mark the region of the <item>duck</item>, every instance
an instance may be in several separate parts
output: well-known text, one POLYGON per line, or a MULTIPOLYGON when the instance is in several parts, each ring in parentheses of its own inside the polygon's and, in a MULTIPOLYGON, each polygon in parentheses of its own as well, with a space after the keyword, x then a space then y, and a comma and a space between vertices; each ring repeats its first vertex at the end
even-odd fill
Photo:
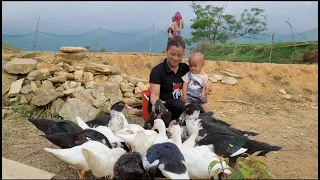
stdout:
POLYGON ((155 121, 154 119, 154 124, 152 130, 156 130, 156 128, 159 132, 156 136, 154 140, 154 144, 166 142, 173 142, 172 139, 169 139, 166 133, 166 129, 164 121, 161 119, 156 119, 155 121))
POLYGON ((111 129, 106 126, 97 126, 93 128, 89 127, 79 116, 76 116, 76 121, 77 123, 83 130, 88 129, 94 130, 101 133, 102 134, 106 137, 111 145, 111 148, 123 148, 128 152, 130 152, 132 149, 129 144, 125 142, 116 136, 115 135, 112 131, 111 129))
MULTIPOLYGON (((172 124, 170 127, 170 132, 174 141, 174 142, 178 147, 183 155, 185 159, 186 165, 188 172, 189 177, 192 179, 207 179, 213 176, 214 173, 219 170, 226 174, 231 174, 231 171, 227 168, 231 168, 226 164, 225 160, 220 163, 215 164, 210 172, 209 173, 208 168, 209 166, 212 161, 220 161, 220 158, 216 154, 212 152, 213 146, 214 145, 207 145, 209 146, 204 145, 195 147, 193 146, 184 146, 181 142, 181 130, 179 125, 172 124)), ((195 137, 197 136, 192 134, 190 137, 193 139, 189 140, 195 142, 195 137)), ((197 134, 197 131, 195 129, 194 134, 197 134)), ((192 144, 195 145, 195 143, 192 144)))
POLYGON ((114 172, 113 170, 114 166, 117 161, 122 155, 126 153, 125 149, 119 148, 113 148, 111 149, 106 146, 104 148, 102 147, 97 151, 87 147, 82 147, 82 153, 93 175, 98 178, 106 177, 110 177, 112 180, 114 176, 114 172))
POLYGON ((165 123, 165 127, 167 128, 169 127, 169 123, 173 120, 171 120, 172 115, 171 113, 165 106, 160 99, 157 99, 154 104, 150 113, 148 117, 145 121, 143 128, 146 129, 151 129, 153 126, 155 118, 156 119, 162 119, 165 123))
POLYGON ((120 101, 113 104, 110 109, 110 115, 106 115, 100 116, 92 120, 86 122, 86 123, 89 127, 93 128, 97 126, 108 126, 111 119, 112 119, 113 115, 119 115, 115 112, 121 112, 125 109, 132 109, 132 107, 131 107, 125 103, 123 102, 125 101, 120 101))
MULTIPOLYGON (((137 133, 133 133, 131 134, 116 134, 117 138, 118 137, 125 142, 129 143, 130 144, 134 144, 136 135, 137 135, 137 133)), ((158 134, 158 133, 152 130, 144 130, 144 129, 137 132, 143 131, 145 133, 146 137, 145 141, 146 140, 151 142, 153 142, 155 138, 158 134)))
POLYGON ((91 151, 98 152, 102 149, 108 148, 108 147, 101 143, 97 141, 87 141, 81 145, 70 148, 64 149, 60 149, 44 148, 45 151, 50 153, 57 157, 68 164, 73 168, 81 171, 79 175, 80 179, 84 178, 86 172, 90 170, 90 169, 85 158, 82 153, 82 148, 90 149, 91 151))
POLYGON ((132 179, 144 179, 142 178, 148 174, 146 173, 142 163, 142 157, 140 153, 138 152, 134 152, 130 154, 124 154, 119 158, 115 164, 113 169, 114 173, 114 178, 115 180, 132 179))
POLYGON ((156 136, 151 136, 151 137, 146 134, 145 131, 138 131, 134 138, 133 144, 132 144, 134 148, 134 152, 138 152, 142 157, 145 156, 146 153, 149 147, 153 145, 155 137, 156 136))
POLYGON ((67 133, 72 132, 76 132, 83 131, 81 130, 83 129, 73 122, 68 120, 62 121, 56 121, 48 119, 44 119, 28 118, 28 121, 32 123, 35 127, 41 131, 46 135, 54 134, 57 133, 61 133, 65 132, 67 133))
POLYGON ((196 143, 196 146, 205 145, 213 145, 214 147, 214 153, 218 155, 218 156, 222 156, 226 157, 230 159, 230 163, 235 163, 237 158, 240 157, 246 157, 245 153, 252 154, 258 151, 262 151, 257 155, 259 156, 263 156, 272 151, 278 151, 282 149, 282 147, 280 146, 275 145, 271 145, 267 143, 254 140, 247 138, 243 136, 236 136, 228 134, 212 133, 200 140, 200 141, 196 143))
POLYGON ((198 105, 190 103, 191 104, 186 105, 183 113, 185 113, 184 118, 184 123, 181 124, 187 127, 182 130, 184 130, 183 135, 188 137, 188 132, 190 128, 190 126, 194 126, 197 124, 199 132, 198 137, 197 135, 196 141, 200 140, 209 134, 213 132, 217 133, 218 132, 225 134, 228 134, 236 136, 242 136, 246 135, 244 133, 253 135, 257 135, 257 133, 253 132, 246 131, 242 131, 235 128, 226 126, 222 124, 205 121, 202 121, 204 120, 198 118, 200 113, 200 110, 198 105))
POLYGON ((121 101, 119 102, 118 102, 117 106, 112 109, 111 110, 110 112, 111 118, 107 126, 111 129, 113 133, 115 133, 120 130, 127 126, 128 125, 128 121, 124 115, 122 111, 124 108, 125 107, 130 107, 122 101, 121 101))
POLYGON ((180 150, 179 149, 174 143, 169 142, 166 142, 162 143, 158 143, 153 145, 149 147, 146 154, 143 158, 143 166, 144 168, 148 173, 152 179, 157 178, 181 179, 189 179, 189 177, 186 166, 184 157, 180 150))
POLYGON ((44 137, 51 142, 57 146, 58 146, 63 149, 70 148, 80 145, 88 141, 89 140, 93 140, 98 141, 106 145, 110 148, 112 148, 111 144, 105 136, 99 132, 91 129, 84 129, 86 130, 75 132, 67 132, 69 133, 64 132, 47 135, 39 135, 43 137, 44 137))

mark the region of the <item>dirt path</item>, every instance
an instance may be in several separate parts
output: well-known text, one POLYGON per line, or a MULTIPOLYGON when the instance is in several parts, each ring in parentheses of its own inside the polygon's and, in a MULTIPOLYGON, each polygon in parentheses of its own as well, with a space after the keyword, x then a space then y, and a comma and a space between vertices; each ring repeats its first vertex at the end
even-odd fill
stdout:
MULTIPOLYGON (((260 135, 254 139, 283 147, 282 151, 269 153, 265 159, 271 171, 279 178, 318 178, 318 109, 310 107, 318 107, 318 102, 312 100, 318 93, 318 65, 290 65, 242 63, 215 62, 211 61, 206 63, 206 71, 209 75, 213 75, 220 68, 233 70, 239 73, 242 77, 237 79, 238 83, 234 86, 217 83, 213 83, 213 92, 209 98, 210 106, 214 112, 215 116, 233 124, 233 126, 242 129, 254 131, 258 131, 260 135), (233 99, 245 101, 247 105, 234 102, 216 102, 216 100, 225 100, 227 99, 233 99), (286 100, 281 93, 277 91, 283 89, 293 96, 290 100, 286 100)), ((56 147, 49 142, 38 136, 40 132, 25 119, 15 113, 2 120, 2 150, 4 157, 42 169, 57 174, 56 178, 78 178, 77 172, 69 168, 66 164, 49 154, 43 151, 44 147, 56 147)), ((105 62, 111 65, 117 65, 124 71, 131 75, 149 79, 148 77, 152 67, 164 58, 160 56, 149 57, 145 55, 124 55, 113 53, 115 54, 88 54, 89 58, 79 61, 73 62, 79 65, 83 65, 89 62, 94 62, 101 63, 105 62)), ((46 53, 36 58, 41 58, 40 67, 50 67, 55 60, 53 53, 46 53)), ((86 177, 92 177, 88 172, 86 177)))

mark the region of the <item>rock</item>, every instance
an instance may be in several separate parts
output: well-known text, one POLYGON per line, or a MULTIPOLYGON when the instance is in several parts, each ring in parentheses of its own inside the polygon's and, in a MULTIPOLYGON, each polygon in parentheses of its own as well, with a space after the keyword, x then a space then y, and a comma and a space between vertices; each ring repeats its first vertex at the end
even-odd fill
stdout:
POLYGON ((283 94, 286 94, 286 91, 284 89, 280 89, 279 92, 283 94))
POLYGON ((20 98, 20 104, 28 104, 29 102, 25 96, 26 95, 21 95, 20 98))
POLYGON ((94 78, 94 80, 97 84, 101 84, 109 79, 108 78, 108 77, 102 74, 98 74, 100 75, 96 75, 94 78))
POLYGON ((64 47, 60 47, 60 52, 67 53, 77 53, 87 51, 87 49, 82 47, 74 47, 70 46, 66 46, 64 47))
POLYGON ((292 98, 292 95, 288 94, 285 94, 283 97, 288 100, 292 98))
POLYGON ((120 75, 115 75, 111 76, 108 80, 110 82, 115 82, 119 83, 124 80, 122 76, 120 75))
POLYGON ((32 71, 28 73, 27 78, 28 80, 32 80, 36 81, 40 80, 44 80, 50 77, 51 75, 49 69, 41 69, 39 70, 32 70, 32 71))
POLYGON ((31 104, 38 106, 42 106, 48 104, 52 101, 58 98, 58 97, 62 97, 64 94, 60 92, 48 91, 44 91, 39 93, 32 99, 31 104))
POLYGON ((57 71, 55 72, 54 72, 53 76, 60 76, 64 77, 68 74, 70 74, 64 71, 57 71))
POLYGON ((22 86, 24 79, 23 77, 22 79, 20 79, 15 81, 11 84, 9 92, 8 91, 8 96, 10 97, 14 97, 18 95, 22 87, 22 86))
POLYGON ((236 72, 232 70, 226 69, 220 69, 220 72, 228 75, 232 77, 240 77, 240 75, 236 72))
POLYGON ((132 92, 124 92, 123 96, 126 97, 130 98, 135 96, 134 95, 132 92))
POLYGON ((80 100, 84 102, 87 102, 89 104, 94 104, 92 103, 96 100, 95 99, 91 94, 91 93, 88 92, 90 91, 87 91, 84 87, 80 86, 82 87, 78 87, 75 89, 73 94, 75 98, 80 100))
POLYGON ((80 66, 75 66, 75 68, 74 66, 75 70, 81 70, 83 68, 80 66))
POLYGON ((66 79, 69 80, 75 80, 75 75, 73 73, 69 73, 65 75, 66 79))
POLYGON ((94 100, 93 105, 99 109, 106 105, 106 103, 110 98, 110 96, 100 96, 100 98, 94 100))
POLYGON ((62 106, 60 111, 59 112, 59 116, 63 117, 63 119, 70 120, 76 122, 76 116, 78 116, 84 120, 85 122, 91 120, 93 120, 98 115, 99 111, 99 110, 92 106, 92 105, 82 101, 78 99, 70 98, 68 98, 66 103, 62 106))
POLYGON ((25 94, 30 94, 33 90, 30 84, 23 86, 21 90, 20 89, 20 93, 25 94))
POLYGON ((136 86, 138 82, 147 83, 148 83, 148 80, 136 77, 128 77, 128 82, 131 83, 135 86, 136 86))
POLYGON ((70 81, 69 83, 69 87, 72 88, 76 88, 80 85, 78 83, 74 81, 70 81))
POLYGON ((37 90, 38 90, 38 88, 35 82, 33 81, 31 81, 30 84, 31 88, 33 92, 37 90))
POLYGON ((37 61, 33 59, 27 59, 17 58, 13 58, 13 60, 8 62, 4 64, 4 68, 8 73, 13 74, 26 74, 28 73, 37 67, 37 61))
POLYGON ((96 84, 94 81, 88 81, 90 82, 85 82, 85 88, 88 89, 93 89, 93 85, 96 84))
POLYGON ((74 93, 75 89, 68 89, 64 91, 63 90, 63 94, 67 96, 68 96, 74 93))
POLYGON ((218 80, 213 77, 209 77, 209 79, 212 83, 219 82, 218 80))
POLYGON ((140 109, 135 109, 137 108, 130 110, 128 110, 128 112, 131 116, 132 115, 141 117, 142 115, 142 110, 140 109))
POLYGON ((121 98, 122 96, 122 92, 121 92, 119 83, 113 82, 107 82, 109 81, 102 83, 101 85, 104 89, 104 94, 113 94, 118 97, 121 98))
POLYGON ((74 73, 74 77, 75 75, 74 79, 77 81, 81 81, 82 79, 82 78, 84 71, 80 70, 75 70, 74 73))
POLYGON ((6 72, 7 71, 2 70, 2 96, 9 91, 11 84, 18 79, 18 76, 17 75, 13 75, 6 72))
POLYGON ((114 75, 121 74, 120 69, 120 68, 113 66, 101 64, 91 63, 89 64, 85 67, 85 71, 92 72, 96 71, 106 74, 112 74, 114 75))
POLYGON ((148 90, 147 89, 143 83, 142 82, 138 82, 137 85, 137 87, 135 87, 135 94, 142 94, 140 93, 144 90, 148 90))
POLYGON ((66 89, 60 85, 60 86, 55 89, 54 91, 57 92, 62 92, 63 93, 66 89))
POLYGON ((141 106, 142 104, 142 100, 140 100, 136 98, 123 98, 123 101, 130 106, 133 107, 141 106))
POLYGON ((93 74, 90 72, 84 72, 83 75, 83 79, 86 83, 87 82, 93 81, 93 74))
POLYGON ((65 104, 65 101, 63 99, 59 98, 57 99, 52 102, 51 109, 51 114, 54 116, 58 116, 59 114, 59 112, 64 104, 65 104))
POLYGON ((122 85, 120 86, 121 90, 121 91, 125 93, 126 92, 133 92, 134 88, 134 85, 132 83, 128 83, 124 85, 122 85))
POLYGON ((40 86, 39 90, 44 91, 54 91, 55 88, 54 87, 52 82, 47 80, 45 81, 43 81, 41 87, 40 86))
POLYGON ((123 79, 127 79, 128 78, 128 74, 124 73, 121 74, 121 75, 123 79))
POLYGON ((213 79, 214 77, 217 81, 221 81, 223 77, 223 75, 217 74, 213 74, 213 79))
POLYGON ((70 85, 69 87, 68 82, 66 82, 61 85, 64 89, 68 90, 69 88, 70 90, 70 85))
MULTIPOLYGON (((15 98, 11 98, 10 97, 9 102, 15 102, 19 99, 16 97, 15 98)), ((18 102, 18 104, 19 104, 19 103, 18 102)))
MULTIPOLYGON (((110 105, 113 105, 114 104, 122 100, 123 100, 123 99, 116 96, 112 94, 111 96, 110 94, 110 105)), ((111 107, 112 106, 110 106, 110 107, 111 107)))
POLYGON ((75 71, 75 68, 70 65, 66 63, 65 62, 62 66, 63 69, 70 73, 75 71))
POLYGON ((53 83, 63 83, 67 81, 67 78, 64 76, 54 76, 56 77, 48 78, 47 80, 52 82, 53 83))
POLYGON ((226 84, 228 84, 233 85, 237 83, 237 80, 233 77, 224 76, 221 81, 221 83, 226 84))

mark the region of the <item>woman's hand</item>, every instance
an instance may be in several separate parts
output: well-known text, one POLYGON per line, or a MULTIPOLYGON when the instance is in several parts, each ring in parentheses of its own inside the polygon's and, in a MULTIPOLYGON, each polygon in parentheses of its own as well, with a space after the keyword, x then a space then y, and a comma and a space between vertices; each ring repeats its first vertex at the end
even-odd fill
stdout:
POLYGON ((205 87, 204 87, 201 93, 200 98, 200 99, 204 101, 207 95, 207 92, 205 87))
POLYGON ((182 96, 183 101, 186 103, 188 102, 188 98, 186 94, 182 96))

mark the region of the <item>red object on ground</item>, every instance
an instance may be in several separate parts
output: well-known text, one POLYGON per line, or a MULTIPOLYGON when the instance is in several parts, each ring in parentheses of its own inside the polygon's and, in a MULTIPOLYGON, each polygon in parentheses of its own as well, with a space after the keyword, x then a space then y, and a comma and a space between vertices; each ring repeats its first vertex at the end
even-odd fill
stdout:
POLYGON ((145 90, 141 92, 142 96, 142 116, 145 121, 147 119, 149 115, 148 110, 149 99, 151 91, 149 90, 145 90))

